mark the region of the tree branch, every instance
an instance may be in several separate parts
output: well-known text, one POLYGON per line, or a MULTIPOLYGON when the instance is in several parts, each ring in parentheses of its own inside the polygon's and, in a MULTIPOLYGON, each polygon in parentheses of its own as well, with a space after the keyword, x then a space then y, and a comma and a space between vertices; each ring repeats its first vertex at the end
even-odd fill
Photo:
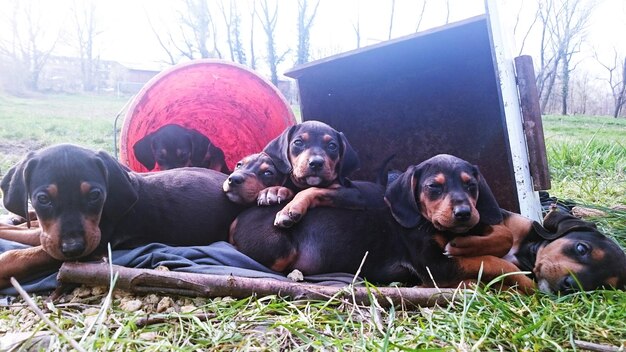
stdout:
MULTIPOLYGON (((229 296, 237 298, 244 298, 254 295, 261 296, 276 295, 292 299, 327 300, 332 297, 353 297, 358 304, 372 304, 374 299, 382 306, 409 304, 421 306, 448 305, 454 298, 455 289, 411 288, 380 287, 376 288, 346 286, 342 288, 302 283, 290 282, 267 279, 237 277, 228 275, 214 275, 130 268, 113 265, 113 272, 119 275, 116 284, 117 288, 140 294, 157 293, 188 296, 199 296, 208 298, 229 296)), ((110 269, 108 263, 91 263, 65 262, 59 270, 58 279, 62 284, 84 284, 92 286, 108 286, 110 282, 110 269)))

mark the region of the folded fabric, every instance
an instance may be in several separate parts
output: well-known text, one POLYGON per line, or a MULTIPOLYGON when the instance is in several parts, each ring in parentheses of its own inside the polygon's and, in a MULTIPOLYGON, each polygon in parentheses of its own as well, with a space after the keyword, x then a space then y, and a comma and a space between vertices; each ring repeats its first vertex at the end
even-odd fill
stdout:
MULTIPOLYGON (((230 244, 226 242, 218 242, 205 246, 177 247, 156 243, 143 246, 130 250, 117 250, 112 252, 112 262, 117 265, 136 268, 153 269, 163 265, 173 271, 221 275, 230 275, 253 278, 265 278, 286 281, 291 281, 284 275, 274 271, 262 265, 238 251, 230 244)), ((51 291, 57 287, 57 271, 40 272, 36 276, 20 280, 20 284, 28 293, 51 291)), ((353 281, 355 275, 344 273, 330 273, 317 275, 305 276, 304 281, 329 286, 343 286, 353 281)), ((14 242, 0 239, 0 253, 11 249, 28 248, 28 246, 14 242)), ((0 295, 17 295, 15 288, 11 287, 0 290, 0 295)))

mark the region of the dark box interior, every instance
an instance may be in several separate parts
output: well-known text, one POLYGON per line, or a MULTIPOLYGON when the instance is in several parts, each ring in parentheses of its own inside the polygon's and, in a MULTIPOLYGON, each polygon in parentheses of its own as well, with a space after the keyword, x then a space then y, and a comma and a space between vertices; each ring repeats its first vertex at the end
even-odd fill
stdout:
POLYGON ((390 163, 390 167, 404 171, 409 165, 416 164, 436 154, 443 153, 453 154, 478 165, 502 207, 518 213, 520 207, 518 199, 498 76, 493 55, 488 24, 485 16, 479 16, 457 23, 306 64, 289 71, 286 75, 297 79, 300 94, 302 119, 324 121, 345 134, 360 156, 362 168, 354 174, 353 179, 374 180, 378 169, 384 159, 393 154, 397 155, 390 163))

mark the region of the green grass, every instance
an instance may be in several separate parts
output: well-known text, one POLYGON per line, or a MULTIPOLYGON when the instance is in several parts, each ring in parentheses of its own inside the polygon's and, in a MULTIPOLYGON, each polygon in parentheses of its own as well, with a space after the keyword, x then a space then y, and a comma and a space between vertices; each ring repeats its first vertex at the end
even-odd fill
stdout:
MULTIPOLYGON (((124 106, 129 98, 122 98, 103 96, 44 95, 28 98, 19 98, 0 94, 0 174, 3 174, 29 151, 53 144, 69 142, 96 149, 103 149, 113 154, 114 148, 113 128, 115 117, 124 106)), ((118 122, 118 132, 123 120, 122 115, 118 122)))
MULTIPOLYGON (((333 299, 326 301, 287 301, 274 296, 242 299, 199 299, 177 298, 167 322, 141 327, 137 327, 137 319, 156 314, 156 303, 161 297, 138 297, 145 301, 140 311, 125 312, 121 303, 130 297, 117 296, 99 329, 85 335, 86 327, 104 300, 104 293, 94 294, 81 298, 70 295, 46 310, 48 317, 77 341, 84 337, 82 346, 89 350, 191 351, 196 350, 388 350, 467 351, 471 350, 542 351, 577 350, 574 340, 626 347, 626 293, 612 290, 581 293, 558 297, 541 294, 523 296, 513 292, 477 289, 450 306, 434 308, 399 307, 390 309, 356 306, 348 300, 333 299), (205 321, 192 315, 200 311, 213 317, 205 321), (181 313, 182 307, 195 307, 193 313, 181 313)), ((626 153, 625 149, 626 121, 609 118, 545 116, 544 126, 553 186, 551 195, 607 211, 607 215, 594 219, 602 230, 626 245, 626 212, 610 209, 616 205, 626 205, 626 153)), ((23 149, 9 149, 14 152, 58 142, 72 142, 112 151, 112 129, 114 117, 125 103, 124 99, 95 97, 49 96, 32 99, 7 98, 0 95, 0 147, 15 142, 22 143, 23 149)), ((9 307, 0 308, 0 335, 17 332, 42 332, 51 337, 51 350, 69 350, 68 344, 51 333, 51 329, 34 317, 30 309, 18 300, 9 307)), ((2 157, 12 161, 22 155, 3 152, 2 157)), ((42 297, 37 296, 39 306, 43 308, 42 297)))

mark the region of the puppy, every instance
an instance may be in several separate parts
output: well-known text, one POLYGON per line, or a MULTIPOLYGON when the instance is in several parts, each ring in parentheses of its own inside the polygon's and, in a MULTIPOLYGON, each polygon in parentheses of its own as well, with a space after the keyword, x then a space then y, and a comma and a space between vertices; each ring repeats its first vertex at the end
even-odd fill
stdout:
MULTIPOLYGON (((283 192, 282 188, 288 188, 298 197, 286 205, 275 217, 275 226, 289 227, 299 221, 310 207, 321 205, 319 201, 334 198, 333 194, 338 187, 350 187, 350 182, 346 177, 359 168, 358 156, 343 133, 337 131, 328 125, 318 121, 307 121, 287 129, 279 136, 270 142, 263 150, 273 161, 278 171, 287 176, 286 181, 283 185, 267 188, 259 193, 259 205, 274 205, 279 198, 278 193, 283 192), (301 190, 312 189, 301 195, 297 195, 301 190)), ((334 205, 330 202, 321 202, 328 206, 334 205)))
POLYGON ((568 293, 579 290, 592 290, 602 288, 626 289, 626 255, 617 243, 600 232, 593 223, 579 219, 568 213, 554 208, 544 217, 543 226, 519 215, 507 212, 504 213, 505 222, 510 228, 514 228, 514 243, 506 258, 524 271, 530 271, 537 282, 539 290, 548 293, 568 293))
MULTIPOLYGON (((40 226, 22 238, 33 248, 9 251, 0 254, 0 287, 8 286, 10 276, 23 277, 42 268, 58 265, 61 261, 82 259, 105 254, 108 242, 115 249, 135 247, 154 242, 183 246, 204 245, 227 239, 230 224, 244 206, 231 202, 222 190, 222 185, 228 176, 220 172, 202 168, 173 169, 157 173, 139 173, 131 172, 105 152, 95 152, 73 145, 61 144, 30 153, 7 173, 0 184, 5 208, 18 215, 28 219, 28 201, 32 204, 40 226)), ((0 231, 0 238, 16 240, 4 231, 0 231)))
POLYGON ((225 159, 224 152, 212 143, 206 136, 195 130, 185 128, 175 124, 169 124, 161 127, 154 132, 147 135, 135 143, 133 147, 136 159, 149 170, 153 170, 156 164, 159 170, 166 170, 183 167, 199 167, 206 168, 222 172, 227 174, 230 172, 226 164, 225 159))

